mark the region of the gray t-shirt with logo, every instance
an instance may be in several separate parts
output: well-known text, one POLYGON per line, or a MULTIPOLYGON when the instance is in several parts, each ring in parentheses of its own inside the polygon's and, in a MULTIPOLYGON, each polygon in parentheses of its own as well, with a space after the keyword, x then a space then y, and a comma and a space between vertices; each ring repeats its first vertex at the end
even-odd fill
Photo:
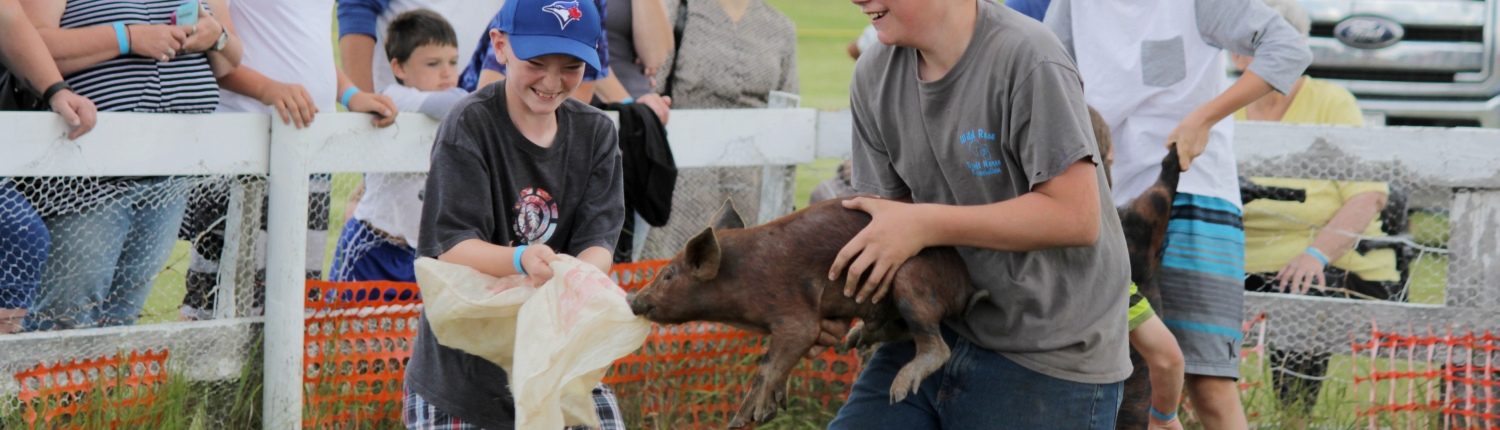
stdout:
MULTIPOLYGON (((974 36, 960 60, 943 78, 927 83, 917 79, 918 52, 912 48, 878 45, 860 57, 851 87, 854 128, 854 186, 860 191, 894 199, 909 194, 915 202, 951 205, 983 205, 1023 196, 1080 160, 1100 161, 1076 66, 1056 37, 1038 22, 994 2, 980 1, 974 36)), ((1029 252, 1006 252, 975 248, 958 248, 979 291, 964 316, 947 322, 949 327, 976 344, 998 352, 1032 370, 1064 380, 1094 384, 1119 382, 1132 373, 1128 355, 1126 306, 1129 278, 1127 247, 1102 168, 1095 167, 1100 195, 1100 235, 1096 245, 1029 252)))

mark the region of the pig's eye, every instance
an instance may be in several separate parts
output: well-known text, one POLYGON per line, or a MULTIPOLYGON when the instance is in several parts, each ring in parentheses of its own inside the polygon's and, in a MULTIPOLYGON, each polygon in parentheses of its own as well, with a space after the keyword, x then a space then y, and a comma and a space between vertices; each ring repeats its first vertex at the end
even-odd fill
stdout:
POLYGON ((675 278, 675 270, 668 268, 661 273, 661 277, 663 281, 669 281, 675 278))

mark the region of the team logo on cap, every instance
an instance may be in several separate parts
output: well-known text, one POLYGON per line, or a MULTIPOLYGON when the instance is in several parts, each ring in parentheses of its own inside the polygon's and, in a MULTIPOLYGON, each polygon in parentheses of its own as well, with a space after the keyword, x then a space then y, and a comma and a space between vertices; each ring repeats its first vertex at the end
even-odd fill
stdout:
POLYGON ((558 18, 561 28, 565 29, 568 24, 581 18, 582 14, 577 1, 556 1, 542 8, 542 10, 550 13, 554 15, 558 18))

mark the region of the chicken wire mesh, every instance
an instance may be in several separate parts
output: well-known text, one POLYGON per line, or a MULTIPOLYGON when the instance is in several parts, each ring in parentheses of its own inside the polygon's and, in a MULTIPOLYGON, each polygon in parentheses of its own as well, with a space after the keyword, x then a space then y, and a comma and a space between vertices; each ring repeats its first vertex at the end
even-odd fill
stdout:
POLYGON ((1246 291, 1267 294, 1247 297, 1246 318, 1264 313, 1269 334, 1265 348, 1266 390, 1275 408, 1296 414, 1308 414, 1324 399, 1351 395, 1355 380, 1345 371, 1351 359, 1350 339, 1368 319, 1372 308, 1358 304, 1375 301, 1399 304, 1393 314, 1406 305, 1444 305, 1466 307, 1479 305, 1450 295, 1448 285, 1475 275, 1450 271, 1450 215, 1455 195, 1453 188, 1432 183, 1401 162, 1370 162, 1330 147, 1300 154, 1241 162, 1240 167, 1246 247, 1246 291), (1321 257, 1329 261, 1305 279, 1319 281, 1294 301, 1281 273, 1292 273, 1321 257), (1325 394, 1329 380, 1339 386, 1340 393, 1325 394))
POLYGON ((0 428, 97 428, 115 423, 149 423, 154 426, 246 427, 258 419, 260 375, 254 373, 259 362, 259 325, 246 317, 258 313, 257 292, 263 290, 263 269, 257 274, 255 260, 263 261, 265 175, 209 175, 157 177, 0 177, 0 339, 0 428), (149 387, 136 387, 126 378, 107 378, 108 371, 138 356, 159 357, 149 387), (203 254, 229 258, 222 264, 202 261, 203 254), (148 392, 123 394, 140 388, 148 392), (36 374, 57 374, 39 379, 36 374))

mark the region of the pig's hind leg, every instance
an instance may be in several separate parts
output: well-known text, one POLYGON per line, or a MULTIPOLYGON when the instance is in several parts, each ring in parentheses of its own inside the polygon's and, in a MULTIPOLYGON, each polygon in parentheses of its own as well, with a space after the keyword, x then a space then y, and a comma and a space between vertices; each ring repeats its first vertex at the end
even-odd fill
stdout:
POLYGON ((728 428, 742 428, 753 422, 765 423, 775 417, 779 408, 785 408, 787 399, 786 389, 789 376, 795 365, 814 345, 820 333, 816 318, 787 318, 809 321, 805 324, 791 323, 771 327, 771 341, 766 354, 762 358, 756 375, 751 382, 751 388, 728 428))
POLYGON ((942 338, 940 328, 945 309, 935 290, 936 285, 929 285, 928 279, 938 279, 925 274, 930 268, 908 262, 897 272, 893 287, 895 305, 905 322, 916 349, 914 359, 902 368, 895 377, 890 391, 892 404, 902 401, 905 397, 918 391, 922 380, 942 367, 951 355, 951 351, 942 338))

